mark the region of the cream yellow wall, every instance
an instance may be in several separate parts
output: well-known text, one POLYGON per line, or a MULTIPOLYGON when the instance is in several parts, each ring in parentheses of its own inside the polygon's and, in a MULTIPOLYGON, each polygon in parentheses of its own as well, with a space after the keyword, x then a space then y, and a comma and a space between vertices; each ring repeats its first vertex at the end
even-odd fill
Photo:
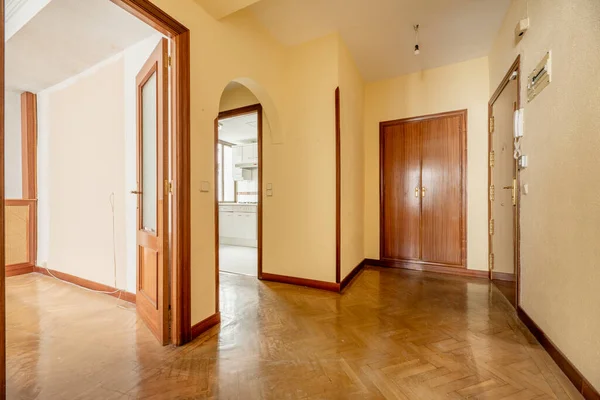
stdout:
POLYGON ((264 197, 263 247, 264 251, 263 272, 331 282, 335 282, 335 114, 334 92, 338 84, 337 56, 338 35, 330 35, 286 50, 285 88, 287 95, 282 115, 286 130, 284 143, 278 145, 266 139, 263 144, 264 184, 273 183, 273 197, 264 197))
POLYGON ((467 268, 477 270, 487 270, 488 239, 487 234, 487 154, 488 150, 487 131, 487 105, 489 98, 488 58, 481 58, 391 79, 367 84, 365 102, 365 257, 379 259, 379 122, 384 121, 462 109, 468 109, 467 142, 467 268))
POLYGON ((218 114, 221 95, 226 85, 234 79, 250 88, 263 106, 271 127, 271 142, 264 141, 264 182, 273 184, 273 197, 265 198, 264 233, 265 256, 263 271, 306 278, 331 281, 335 280, 335 188, 334 113, 333 92, 337 84, 337 35, 293 48, 285 48, 271 37, 247 10, 242 10, 217 22, 193 0, 154 0, 155 4, 184 24, 191 31, 191 139, 192 285, 192 324, 197 323, 215 312, 214 164, 214 120, 218 114), (199 191, 202 180, 209 182, 211 189, 209 193, 199 191))
POLYGON ((47 224, 48 234, 43 240, 48 242, 42 263, 49 268, 115 287, 126 288, 125 255, 125 236, 124 128, 123 59, 120 57, 79 78, 75 82, 40 96, 40 110, 43 116, 40 120, 41 151, 47 155, 48 161, 44 175, 39 180, 48 196, 43 202, 48 202, 49 213, 40 216, 47 224), (117 268, 115 279, 113 255, 113 217, 110 200, 114 193, 115 248, 117 268))
POLYGON ((515 44, 513 30, 519 19, 526 17, 527 6, 525 0, 515 0, 512 4, 490 55, 490 90, 494 90, 518 54, 522 55, 523 77, 527 76, 548 50, 552 51, 553 82, 529 104, 526 99, 526 86, 522 84, 521 93, 525 110, 525 134, 522 145, 523 151, 530 159, 530 167, 522 172, 522 182, 529 185, 529 194, 521 197, 521 306, 566 356, 596 388, 600 390, 600 292, 598 288, 600 277, 598 242, 600 235, 600 188, 596 183, 598 179, 598 155, 600 148, 600 72, 600 42, 599 38, 600 4, 597 0, 529 0, 530 29, 519 44, 515 44))
POLYGON ((364 117, 364 81, 349 51, 344 42, 339 40, 339 77, 341 116, 341 254, 341 279, 347 276, 364 258, 364 117))

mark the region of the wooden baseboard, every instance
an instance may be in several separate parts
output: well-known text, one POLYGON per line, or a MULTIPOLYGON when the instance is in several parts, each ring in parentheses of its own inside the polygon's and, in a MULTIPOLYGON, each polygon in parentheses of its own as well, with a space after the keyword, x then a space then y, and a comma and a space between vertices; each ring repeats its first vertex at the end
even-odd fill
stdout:
POLYGON ((218 312, 198 323, 192 326, 191 331, 192 336, 192 340, 196 338, 208 330, 221 322, 221 316, 220 312, 218 312))
POLYGON ((23 264, 18 264, 10 265, 6 266, 5 271, 5 276, 8 277, 16 276, 31 273, 34 271, 34 265, 30 263, 21 263, 23 264))
POLYGON ((267 281, 290 284, 318 289, 323 290, 335 292, 340 292, 340 284, 331 282, 327 282, 314 280, 280 275, 272 274, 263 272, 261 279, 267 281))
POLYGON ((583 396, 586 400, 600 400, 600 394, 585 378, 579 371, 550 339, 546 335, 542 330, 519 305, 517 312, 519 318, 548 353, 577 389, 583 396))
POLYGON ((493 280, 505 281, 510 282, 514 282, 516 281, 515 276, 515 274, 499 272, 493 272, 493 280))
POLYGON ((383 267, 405 269, 410 270, 431 272, 451 275, 469 277, 483 279, 488 279, 488 271, 471 270, 460 267, 451 267, 432 264, 385 260, 367 259, 365 261, 366 265, 378 266, 383 267))
POLYGON ((344 290, 356 277, 362 270, 364 268, 365 264, 365 260, 362 260, 342 281, 340 284, 340 292, 344 290))
MULTIPOLYGON (((41 267, 37 266, 33 267, 33 271, 50 277, 50 273, 61 280, 86 288, 92 290, 106 292, 116 292, 118 289, 99 283, 91 281, 65 273, 53 270, 47 270, 41 267)), ((136 294, 124 291, 113 293, 104 293, 131 303, 136 303, 136 294)))

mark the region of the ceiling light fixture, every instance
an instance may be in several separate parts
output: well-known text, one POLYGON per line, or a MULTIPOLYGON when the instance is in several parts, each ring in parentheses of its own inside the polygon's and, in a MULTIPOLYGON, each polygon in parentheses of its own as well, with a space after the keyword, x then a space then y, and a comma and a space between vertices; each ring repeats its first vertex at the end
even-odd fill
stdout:
POLYGON ((415 40, 414 55, 417 56, 420 54, 419 41, 419 26, 418 24, 413 26, 415 33, 415 40))

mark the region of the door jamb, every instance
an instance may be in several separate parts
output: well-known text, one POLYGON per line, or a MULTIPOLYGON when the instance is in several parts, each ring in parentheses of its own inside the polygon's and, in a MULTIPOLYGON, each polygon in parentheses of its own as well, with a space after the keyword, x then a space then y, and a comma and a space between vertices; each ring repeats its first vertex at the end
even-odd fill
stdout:
POLYGON ((190 132, 191 126, 190 103, 191 96, 190 87, 190 32, 187 28, 148 0, 109 0, 168 37, 171 43, 171 103, 172 116, 170 134, 171 147, 170 152, 170 163, 172 187, 171 209, 170 214, 172 228, 170 236, 170 264, 171 342, 176 345, 181 345, 191 341, 191 208, 190 132))
MULTIPOLYGON (((492 169, 489 160, 489 156, 492 149, 492 144, 490 127, 489 123, 493 115, 493 106, 511 80, 512 73, 517 72, 517 109, 521 109, 521 56, 518 55, 492 96, 488 104, 488 200, 488 224, 492 216, 492 202, 489 193, 492 176, 492 169)), ((516 203, 513 214, 514 222, 514 239, 515 275, 516 301, 515 308, 520 307, 521 266, 520 257, 520 195, 520 171, 516 165, 516 184, 516 203)), ((488 234, 488 261, 493 251, 492 236, 488 234)), ((489 280, 492 280, 492 271, 489 264, 489 280)))
MULTIPOLYGON (((220 119, 249 114, 256 112, 257 116, 258 167, 258 194, 257 217, 257 239, 258 243, 257 252, 257 276, 259 280, 263 280, 262 249, 263 237, 262 233, 263 225, 263 196, 262 192, 263 170, 263 111, 261 103, 220 112, 214 122, 214 153, 215 183, 218 179, 217 156, 219 140, 219 134, 218 125, 220 119)), ((220 287, 219 270, 219 248, 220 244, 219 235, 219 207, 218 192, 215 185, 215 271, 215 313, 220 313, 219 294, 220 287)))

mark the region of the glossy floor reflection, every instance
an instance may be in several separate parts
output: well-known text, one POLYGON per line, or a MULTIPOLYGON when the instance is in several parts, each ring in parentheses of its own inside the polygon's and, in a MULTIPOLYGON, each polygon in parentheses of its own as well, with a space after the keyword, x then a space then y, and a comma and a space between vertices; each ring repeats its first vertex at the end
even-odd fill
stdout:
POLYGON ((487 283, 420 273, 369 267, 365 269, 343 295, 276 283, 264 283, 250 277, 228 274, 221 275, 222 323, 193 342, 180 348, 160 347, 132 311, 118 308, 116 298, 84 291, 36 273, 7 279, 7 332, 8 399, 204 399, 473 399, 559 399, 580 398, 567 379, 516 318, 514 311, 497 289, 487 283))

